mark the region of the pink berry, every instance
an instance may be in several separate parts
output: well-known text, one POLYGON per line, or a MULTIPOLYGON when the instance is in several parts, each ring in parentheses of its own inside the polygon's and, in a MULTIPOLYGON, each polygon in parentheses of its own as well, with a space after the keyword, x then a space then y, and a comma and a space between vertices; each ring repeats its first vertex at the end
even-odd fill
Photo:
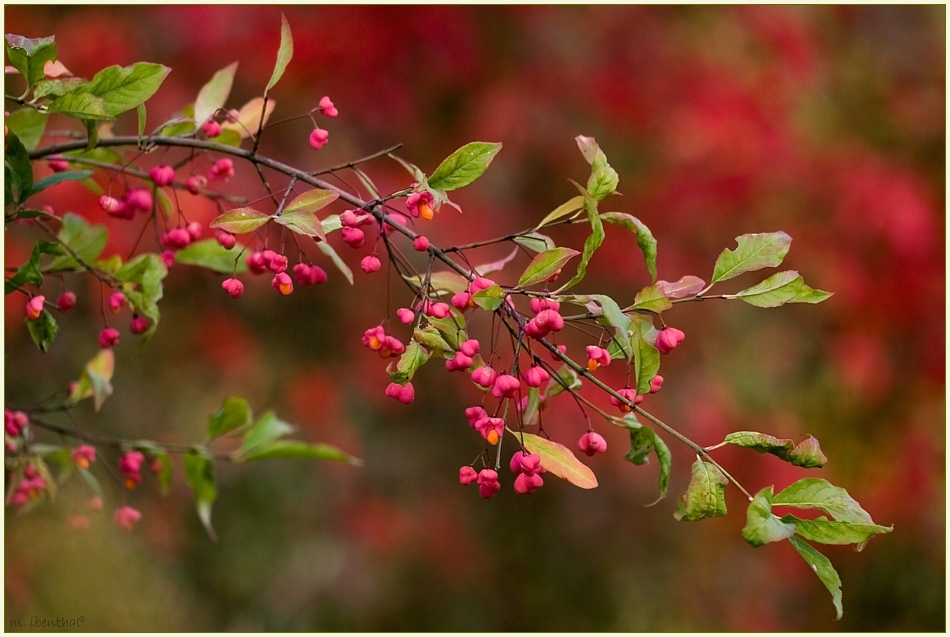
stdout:
POLYGON ((324 283, 328 280, 328 276, 326 272, 320 266, 312 265, 310 269, 310 281, 309 281, 311 285, 324 283))
POLYGON ((365 238, 363 231, 357 228, 349 227, 344 227, 341 232, 342 237, 344 242, 356 249, 360 248, 363 245, 365 238))
POLYGON ((386 222, 384 229, 388 237, 394 230, 393 222, 406 227, 408 224, 408 219, 404 216, 398 213, 391 213, 387 215, 386 222))
POLYGON ((544 310, 548 309, 556 311, 559 311, 560 303, 552 300, 541 298, 532 298, 529 303, 531 310, 536 314, 537 314, 544 310))
POLYGON ((121 203, 116 198, 106 195, 104 195, 99 198, 98 202, 101 209, 111 214, 117 212, 121 209, 121 203))
POLYGON ((232 160, 228 158, 222 158, 213 163, 209 171, 208 179, 212 181, 226 181, 234 176, 234 169, 232 160))
POLYGON ((379 270, 381 266, 380 260, 374 255, 368 255, 362 259, 361 264, 361 268, 364 272, 368 274, 373 273, 379 270))
POLYGON ((166 165, 160 165, 152 168, 149 172, 149 176, 154 183, 159 186, 165 186, 171 184, 173 181, 175 172, 173 167, 166 165))
POLYGON ((397 383, 390 383, 386 390, 386 395, 395 398, 404 404, 408 404, 412 402, 414 398, 414 389, 410 381, 404 385, 400 385, 397 383))
POLYGON ((527 370, 524 374, 526 384, 531 387, 538 387, 545 382, 550 379, 549 373, 540 366, 533 366, 527 370))
POLYGON ((515 479, 513 487, 516 493, 521 494, 531 494, 543 485, 543 479, 540 475, 534 474, 521 473, 515 479))
POLYGON ((125 295, 121 292, 116 292, 109 296, 108 304, 113 313, 117 313, 120 312, 126 300, 125 295))
POLYGON ((468 290, 469 294, 473 295, 478 292, 489 288, 495 284, 494 280, 482 277, 478 277, 470 283, 468 290))
POLYGON ((473 467, 469 466, 462 466, 459 471, 459 480, 462 485, 469 485, 477 479, 477 474, 473 467))
POLYGON ((661 354, 667 354, 680 344, 685 339, 685 333, 675 328, 669 327, 659 332, 656 339, 656 347, 661 354))
POLYGON ((186 179, 186 188, 191 194, 198 195, 207 184, 207 177, 197 175, 193 175, 186 179))
POLYGON ((132 530, 134 524, 138 522, 141 518, 141 513, 137 510, 128 506, 122 506, 117 509, 114 515, 114 521, 116 525, 128 532, 132 530))
POLYGON ((427 191, 422 191, 410 194, 407 198, 406 203, 407 210, 414 217, 420 217, 426 220, 433 219, 435 204, 433 195, 427 191))
POLYGON ((322 148, 327 143, 329 135, 328 131, 325 130, 318 127, 313 130, 309 138, 309 143, 312 148, 316 150, 322 148))
MULTIPOLYGON (((635 390, 629 388, 625 388, 618 391, 617 393, 628 401, 633 403, 635 405, 639 405, 643 400, 643 396, 637 395, 635 390)), ((617 406, 622 413, 627 413, 631 411, 631 408, 627 405, 613 396, 609 396, 609 401, 613 406, 617 406)))
POLYGON ((487 499, 493 496, 500 488, 497 472, 490 469, 484 469, 478 473, 476 480, 479 487, 479 492, 482 497, 487 499))
POLYGON ((68 162, 64 159, 60 158, 51 158, 48 162, 48 164, 53 171, 54 172, 63 172, 68 170, 69 166, 68 162))
POLYGON ((460 347, 460 351, 467 356, 471 357, 475 356, 478 352, 480 348, 480 342, 474 339, 469 339, 462 343, 460 347))
POLYGON ((208 138, 213 138, 219 136, 222 130, 220 124, 219 124, 213 120, 208 120, 202 127, 202 129, 208 138))
POLYGON ((411 309, 405 308, 401 308, 396 311, 397 318, 403 323, 407 325, 413 322, 415 316, 411 309))
POLYGON ((89 445, 80 445, 73 450, 71 454, 71 458, 76 465, 84 469, 89 467, 91 463, 95 462, 96 458, 96 449, 89 445))
POLYGON ((273 278, 272 285, 276 291, 283 295, 290 295, 293 291, 293 283, 289 275, 284 272, 280 272, 273 278))
POLYGON ((286 272, 288 264, 288 260, 286 256, 281 254, 276 254, 269 260, 268 269, 273 272, 276 273, 286 272))
POLYGON ((520 387, 520 382, 516 377, 506 374, 504 374, 497 377, 492 386, 491 394, 496 398, 500 398, 505 397, 514 398, 520 387))
POLYGON ((426 251, 430 245, 428 239, 424 236, 420 235, 414 239, 413 244, 414 249, 421 252, 426 251))
POLYGON ((361 224, 361 219, 356 210, 347 210, 340 215, 340 222, 343 227, 356 227, 361 224))
POLYGON ((130 331, 136 335, 145 333, 150 328, 150 322, 148 318, 141 316, 134 316, 130 324, 130 331))
POLYGON ((236 244, 236 239, 235 235, 223 230, 217 230, 215 236, 218 243, 223 247, 228 250, 232 249, 236 244))
POLYGON ((99 334, 99 344, 102 349, 109 348, 119 343, 119 332, 113 328, 106 328, 99 334))
POLYGON ((461 311, 465 311, 474 305, 471 301, 471 295, 467 292, 461 292, 454 295, 451 299, 452 306, 461 311))
POLYGON ((125 198, 127 205, 131 208, 142 211, 147 211, 151 210, 153 203, 153 199, 151 193, 147 190, 143 188, 133 188, 126 193, 125 198))
POLYGON ((31 298, 26 305, 26 313, 29 320, 37 320, 42 314, 44 310, 45 296, 41 295, 38 295, 31 298))
POLYGON ((254 252, 247 256, 245 260, 249 270, 254 274, 261 274, 267 271, 268 269, 262 252, 254 252))
POLYGON ((74 292, 70 291, 65 291, 59 298, 57 302, 58 309, 62 312, 65 313, 72 309, 76 304, 77 298, 74 292))
POLYGON ((601 453, 606 452, 607 444, 604 438, 595 432, 590 431, 582 435, 577 444, 579 450, 585 453, 589 456, 593 456, 597 453, 601 453))
POLYGON ((595 371, 600 366, 606 366, 610 364, 611 360, 609 352, 604 348, 597 346, 588 346, 586 349, 588 360, 587 368, 591 372, 595 371))
POLYGON ((186 225, 185 229, 189 235, 192 241, 198 240, 202 233, 203 227, 200 223, 196 222, 191 222, 186 225))
POLYGON ((474 383, 486 389, 492 387, 498 377, 498 373, 488 366, 484 366, 478 368, 472 372, 472 379, 474 383))
POLYGON ((662 385, 664 380, 662 376, 658 375, 651 380, 651 387, 650 392, 655 393, 659 391, 662 385))
POLYGON ((174 265, 175 261, 175 257, 174 253, 169 250, 164 250, 160 255, 166 267, 166 268, 170 268, 174 265))
POLYGON ((464 371, 471 367, 473 362, 472 358, 461 352, 457 352, 453 358, 446 361, 446 369, 449 371, 464 371))
POLYGON ((483 418, 487 418, 488 415, 484 408, 480 406, 476 406, 465 409, 465 413, 471 427, 475 428, 475 423, 483 418))
POLYGON ((329 117, 335 117, 338 115, 338 111, 335 107, 333 103, 328 96, 324 96, 319 102, 319 106, 321 109, 323 114, 329 117))
POLYGON ((244 293, 244 285, 238 278, 229 278, 222 282, 222 288, 228 293, 231 298, 238 298, 244 293))

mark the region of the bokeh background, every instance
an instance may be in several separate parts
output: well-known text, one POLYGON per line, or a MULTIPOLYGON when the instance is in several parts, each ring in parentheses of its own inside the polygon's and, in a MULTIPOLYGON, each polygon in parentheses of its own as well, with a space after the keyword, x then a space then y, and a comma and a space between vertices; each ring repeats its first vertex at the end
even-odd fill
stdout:
MULTIPOLYGON (((143 357, 123 326, 112 397, 98 416, 84 405, 75 418, 103 431, 184 444, 202 439, 205 420, 226 395, 245 395, 258 413, 271 408, 300 428, 302 438, 336 444, 366 460, 363 468, 296 461, 218 468, 217 543, 208 539, 197 520, 179 463, 171 496, 160 498, 153 478, 126 497, 105 467, 107 511, 124 497, 145 514, 133 534, 119 532, 103 512, 88 533, 72 532, 65 521, 85 504, 78 484, 45 509, 5 518, 5 618, 83 617, 86 630, 908 631, 945 631, 945 7, 237 7, 7 6, 5 32, 37 37, 56 34, 61 61, 86 78, 107 65, 151 60, 174 69, 147 109, 150 129, 176 113, 220 67, 241 62, 229 107, 260 94, 273 68, 283 10, 295 34, 295 57, 274 92, 277 119, 299 115, 330 94, 341 116, 322 120, 331 142, 317 153, 305 143, 313 124, 300 118, 271 129, 261 147, 287 162, 316 170, 402 142, 401 155, 429 172, 449 153, 469 140, 500 141, 505 146, 483 178, 454 196, 465 214, 446 209, 425 230, 436 244, 461 243, 526 228, 575 193, 567 178, 584 181, 589 171, 572 138, 594 135, 620 175, 620 196, 605 203, 643 219, 659 241, 659 278, 709 277, 716 256, 742 233, 784 230, 795 238, 784 266, 835 297, 820 305, 763 310, 724 301, 678 306, 666 319, 688 335, 683 345, 663 360, 664 390, 649 400, 652 411, 702 444, 715 444, 729 431, 754 429, 790 438, 815 434, 831 462, 808 472, 744 450, 723 449, 718 458, 752 490, 817 475, 847 488, 880 523, 895 527, 858 554, 846 547, 824 547, 843 579, 845 617, 836 623, 829 594, 786 542, 753 549, 742 540, 744 501, 730 488, 728 517, 691 524, 674 522, 675 499, 687 484, 692 455, 675 443, 670 497, 654 506, 657 467, 627 464, 625 432, 601 426, 610 451, 590 461, 602 486, 586 492, 552 478, 531 497, 515 496, 509 483, 489 502, 457 483, 457 471, 482 449, 461 412, 480 397, 465 378, 429 365, 416 377, 417 398, 408 408, 382 395, 387 381, 380 360, 360 345, 360 335, 409 298, 395 281, 387 309, 385 277, 359 272, 360 251, 341 250, 358 275, 353 289, 326 263, 331 282, 279 298, 262 278, 236 303, 221 292, 219 277, 184 266, 173 267, 162 303, 163 325, 143 357)), ((98 290, 79 276, 67 280, 81 298, 49 355, 38 354, 23 328, 21 298, 6 307, 5 385, 7 401, 28 405, 64 387, 96 351, 98 290)), ((649 280, 632 237, 612 226, 579 292, 605 292, 627 302, 649 280)), ((101 215, 90 192, 65 186, 43 202, 111 226, 110 252, 127 250, 136 232, 101 215)), ((569 445, 587 426, 568 400, 546 416, 549 430, 569 445)), ((379 159, 366 168, 383 190, 407 186, 406 173, 394 162, 379 159)), ((6 232, 6 264, 23 259, 34 236, 25 227, 6 232)), ((226 188, 256 198, 261 187, 242 167, 226 188)), ((551 232, 560 245, 581 245, 582 228, 551 232)), ((188 198, 189 217, 210 221, 216 210, 188 198)), ((757 272, 719 286, 729 293, 765 278, 757 272)), ((522 257, 499 279, 514 281, 527 259, 522 257)), ((485 249, 474 260, 489 261, 505 253, 485 249)), ((621 385, 620 371, 611 367, 603 378, 621 385)), ((143 157, 146 166, 181 155, 143 157)), ((132 115, 115 130, 133 131, 132 115)))

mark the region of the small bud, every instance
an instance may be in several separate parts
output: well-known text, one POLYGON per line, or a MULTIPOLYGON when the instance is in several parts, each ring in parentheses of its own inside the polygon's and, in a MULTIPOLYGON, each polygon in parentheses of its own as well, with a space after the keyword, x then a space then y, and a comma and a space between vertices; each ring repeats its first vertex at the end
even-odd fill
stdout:
POLYGON ((105 349, 113 346, 119 344, 119 332, 113 328, 106 328, 99 334, 99 343, 101 348, 105 349))
POLYGON ((38 295, 31 298, 26 305, 26 313, 29 320, 36 320, 40 318, 44 310, 45 297, 42 295, 38 295))
POLYGON ((379 270, 381 266, 380 260, 374 255, 368 255, 361 260, 361 269, 368 274, 373 273, 379 270))
POLYGON ((309 138, 309 143, 312 148, 316 150, 321 148, 328 142, 329 132, 318 127, 313 130, 309 138))
POLYGON ((228 278, 222 282, 222 288, 228 293, 231 298, 238 298, 244 293, 244 285, 238 278, 228 278))

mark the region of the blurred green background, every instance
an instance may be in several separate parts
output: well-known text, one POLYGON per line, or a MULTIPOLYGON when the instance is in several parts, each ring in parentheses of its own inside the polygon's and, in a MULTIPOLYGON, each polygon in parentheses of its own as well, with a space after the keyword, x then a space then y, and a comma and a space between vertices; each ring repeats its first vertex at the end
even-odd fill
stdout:
MULTIPOLYGON (((619 196, 604 203, 644 220, 659 241, 659 277, 671 281, 690 273, 708 280, 715 258, 742 233, 784 230, 795 239, 783 265, 834 296, 822 305, 760 309, 717 301, 679 306, 664 316, 688 337, 663 363, 664 390, 648 400, 651 411, 706 446, 734 430, 752 429, 792 438, 813 434, 831 461, 823 469, 804 471, 744 450, 724 449, 716 457, 752 491, 814 475, 845 487, 881 523, 895 528, 858 554, 846 547, 824 547, 843 579, 845 616, 837 623, 828 592, 786 542, 754 549, 741 540, 744 500, 730 488, 727 518, 680 524, 671 517, 694 457, 675 441, 670 497, 654 506, 657 467, 627 464, 625 433, 594 422, 610 443, 608 453, 590 460, 601 487, 587 492, 552 478, 532 497, 514 495, 506 471, 501 492, 487 502, 457 483, 457 471, 483 448, 462 413, 480 398, 467 379, 429 364, 416 378, 416 399, 408 408, 382 395, 387 381, 380 359, 360 345, 360 335, 410 298, 394 280, 388 309, 384 276, 364 276, 357 264, 367 250, 340 249, 357 274, 352 290, 331 266, 329 284, 280 297, 260 278, 237 303, 221 292, 219 277, 177 265, 166 281, 162 327, 143 357, 126 330, 117 352, 115 394, 97 416, 85 404, 75 416, 84 427, 169 442, 199 442, 206 419, 227 395, 245 395, 258 413, 274 408, 309 440, 333 443, 366 460, 363 468, 296 461, 218 467, 220 495, 213 511, 219 542, 211 542, 199 524, 179 462, 171 496, 160 498, 154 478, 124 496, 106 453, 95 468, 107 486, 106 508, 86 534, 68 529, 67 518, 85 507, 80 484, 64 489, 54 506, 5 519, 5 619, 83 616, 82 630, 637 631, 945 631, 945 7, 229 7, 5 6, 6 33, 57 37, 61 62, 85 78, 108 65, 158 61, 174 69, 148 107, 149 129, 175 114, 217 70, 236 60, 241 63, 229 107, 259 95, 273 69, 282 10, 293 28, 296 55, 275 90, 276 120, 304 113, 329 94, 341 116, 319 119, 331 142, 318 153, 308 147, 309 119, 297 119, 271 129, 262 152, 315 171, 402 142, 401 155, 429 172, 451 151, 472 140, 503 141, 504 148, 483 178, 454 197, 465 213, 444 209, 425 230, 435 244, 463 243, 525 228, 576 193, 567 178, 584 181, 589 171, 572 138, 594 135, 620 175, 619 196), (109 512, 124 498, 144 516, 131 535, 114 528, 109 512)), ((5 400, 27 405, 63 388, 96 351, 98 290, 79 276, 67 280, 81 298, 49 355, 38 354, 22 325, 22 299, 7 300, 5 400)), ((610 226, 579 293, 605 292, 626 303, 649 279, 634 241, 610 226)), ((128 250, 138 230, 103 216, 88 190, 63 188, 44 202, 111 226, 113 252, 128 250)), ((569 445, 587 426, 567 401, 547 414, 546 429, 569 445)), ((366 168, 384 191, 408 186, 406 173, 393 162, 378 160, 366 168)), ((25 227, 6 233, 6 265, 20 262, 35 236, 25 227)), ((226 190, 256 198, 260 182, 241 166, 226 190)), ((559 245, 582 245, 583 228, 552 231, 559 245)), ((720 286, 731 293, 765 278, 759 272, 720 286)), ((208 222, 217 212, 190 199, 189 216, 208 222)), ((528 260, 522 258, 496 279, 512 283, 528 260)), ((159 150, 145 165, 182 158, 159 150)), ((622 386, 622 371, 613 367, 602 378, 622 386)), ((504 254, 490 249, 472 256, 478 263, 504 254)), ((579 336, 565 340, 575 353, 585 344, 579 336)), ((131 115, 115 131, 135 130, 131 115)))

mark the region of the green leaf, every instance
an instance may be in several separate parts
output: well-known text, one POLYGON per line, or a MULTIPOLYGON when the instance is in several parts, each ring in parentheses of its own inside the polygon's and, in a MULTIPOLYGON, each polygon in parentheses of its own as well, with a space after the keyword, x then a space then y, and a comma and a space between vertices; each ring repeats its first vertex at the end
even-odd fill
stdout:
POLYGON ((14 275, 5 281, 5 296, 19 289, 24 285, 28 284, 38 288, 43 284, 43 278, 40 266, 40 246, 37 242, 32 250, 30 259, 20 267, 14 275))
POLYGON ((67 181, 81 181, 90 177, 94 174, 92 170, 76 170, 74 171, 66 171, 53 174, 38 180, 33 184, 30 196, 35 195, 51 187, 67 181))
POLYGON ((417 370, 428 361, 430 355, 415 341, 411 341, 404 352, 396 363, 395 369, 393 369, 391 364, 387 371, 392 382, 404 385, 408 383, 412 378, 417 370))
POLYGON ((660 365, 660 353, 654 345, 656 337, 656 331, 651 321, 636 314, 632 316, 630 346, 633 351, 633 369, 636 379, 636 391, 638 395, 644 395, 650 392, 651 382, 658 372, 660 365))
POLYGON ((483 174, 503 145, 499 143, 472 142, 460 148, 443 161, 427 180, 430 188, 446 191, 453 190, 468 185, 483 174))
POLYGON ((812 520, 804 520, 791 515, 786 515, 781 518, 782 522, 793 525, 798 535, 807 540, 824 544, 837 545, 856 544, 860 550, 866 544, 868 540, 876 535, 891 532, 894 526, 888 527, 872 524, 862 524, 829 520, 823 516, 812 520))
POLYGON ((545 235, 535 232, 513 238, 514 242, 534 252, 538 253, 553 249, 556 247, 552 239, 545 235))
POLYGON ((773 489, 770 485, 755 495, 747 510, 747 522, 742 532, 743 539, 753 546, 758 547, 767 543, 780 541, 789 538, 796 532, 795 524, 789 524, 775 516, 772 512, 773 489))
POLYGON ((580 253, 573 249, 561 247, 545 251, 535 256, 525 270, 518 282, 518 287, 526 287, 546 281, 557 272, 572 258, 580 253))
POLYGON ((275 221, 287 227, 297 233, 319 238, 325 242, 326 236, 321 221, 314 216, 315 212, 327 206, 338 198, 338 194, 332 191, 315 189, 301 195, 288 204, 281 214, 275 217, 275 221))
POLYGON ((504 301, 506 294, 502 288, 495 284, 486 289, 480 290, 472 295, 472 301, 478 306, 486 311, 493 312, 499 308, 504 301))
POLYGON ((691 478, 686 491, 680 496, 674 517, 679 521, 693 521, 725 515, 727 511, 724 496, 725 488, 729 481, 715 465, 697 459, 691 468, 691 478))
POLYGON ((53 98, 60 97, 64 95, 75 91, 89 82, 82 78, 70 77, 72 78, 52 79, 41 79, 34 85, 33 89, 34 101, 42 97, 53 98))
POLYGON ((163 297, 162 280, 167 276, 168 270, 159 254, 145 253, 137 256, 125 264, 115 273, 115 277, 125 283, 135 283, 143 306, 150 306, 158 302, 163 297))
POLYGON ((324 444, 317 444, 313 445, 298 441, 276 441, 259 447, 254 451, 241 457, 239 462, 247 462, 274 459, 311 459, 336 461, 359 465, 361 461, 352 457, 336 447, 324 444))
POLYGON ((547 215, 535 228, 539 229, 560 219, 571 215, 582 209, 584 205, 584 198, 581 194, 572 198, 547 215))
POLYGON ((414 340, 423 345, 431 351, 453 352, 456 348, 451 345, 445 340, 440 332, 436 327, 430 325, 422 329, 416 328, 413 336, 414 340))
POLYGON ((140 62, 127 67, 113 66, 104 69, 95 75, 84 90, 89 93, 102 99, 107 116, 113 117, 137 107, 151 97, 158 89, 171 69, 159 64, 140 62))
POLYGON ((669 300, 677 299, 695 295, 702 291, 705 286, 705 282, 700 278, 690 275, 685 275, 675 282, 671 283, 664 281, 656 281, 655 285, 661 289, 669 300))
POLYGON ((42 138, 48 118, 48 114, 40 112, 32 108, 24 108, 13 112, 5 119, 5 123, 9 130, 19 138, 26 150, 32 150, 37 147, 42 138))
POLYGON ((220 408, 213 414, 209 418, 206 430, 206 439, 210 441, 231 431, 245 427, 252 423, 252 413, 246 400, 242 398, 232 396, 226 398, 220 408))
MULTIPOLYGON (((578 266, 577 272, 571 280, 558 290, 563 291, 572 287, 582 280, 586 274, 586 270, 590 260, 595 252, 603 242, 605 235, 601 219, 597 212, 597 204, 593 197, 589 195, 585 195, 585 207, 592 230, 591 235, 586 239, 581 260, 578 266)), ((582 187, 575 183, 576 186, 583 191, 582 187)))
POLYGON ((281 39, 276 62, 274 70, 265 90, 265 95, 274 87, 281 78, 288 64, 293 56, 294 47, 292 33, 288 21, 282 12, 281 14, 281 39))
POLYGON ((527 452, 538 455, 542 465, 546 471, 583 489, 591 489, 599 486, 596 477, 589 467, 580 462, 568 448, 560 444, 533 434, 522 432, 511 432, 522 443, 527 452))
POLYGON ((448 317, 441 319, 433 317, 426 317, 426 321, 440 333, 452 350, 458 350, 461 344, 468 338, 462 326, 464 323, 464 319, 460 319, 460 324, 457 325, 455 317, 448 317))
POLYGON ((634 300, 634 304, 631 309, 659 313, 671 308, 672 304, 667 297, 662 288, 656 285, 652 285, 644 288, 637 293, 634 300))
POLYGON ((648 227, 637 218, 629 214, 616 212, 609 212, 599 215, 602 220, 612 224, 620 225, 635 235, 638 246, 643 254, 646 267, 651 277, 651 281, 656 281, 657 274, 656 270, 657 248, 657 242, 648 227))
POLYGON ((263 415, 245 435, 242 445, 237 455, 238 460, 248 454, 254 452, 295 431, 293 426, 278 418, 271 410, 263 415))
POLYGON ((345 277, 352 286, 354 282, 352 270, 347 265, 340 257, 333 247, 326 241, 317 242, 317 247, 326 255, 328 256, 337 268, 345 277))
POLYGON ((786 232, 780 232, 742 235, 736 238, 738 246, 735 251, 727 249, 723 251, 717 260, 710 285, 733 278, 747 272, 780 265, 790 247, 791 238, 786 232))
POLYGON ((823 301, 833 295, 830 293, 814 289, 805 284, 803 278, 795 271, 785 271, 773 275, 760 283, 730 296, 730 298, 738 298, 754 306, 766 308, 777 307, 787 303, 803 302, 815 304, 823 301))
POLYGON ((201 126, 214 115, 216 111, 224 106, 230 94, 238 62, 233 63, 216 72, 212 78, 200 90, 194 105, 194 119, 197 126, 201 126))
POLYGON ((816 574, 832 595, 834 605, 837 612, 836 619, 841 619, 843 612, 841 585, 840 578, 829 560, 813 547, 797 537, 793 536, 788 539, 806 562, 816 574))
POLYGON ((569 302, 584 302, 586 308, 593 313, 601 315, 600 323, 616 328, 616 332, 610 343, 611 350, 615 345, 618 354, 628 359, 634 354, 629 344, 629 338, 631 326, 631 319, 623 313, 619 306, 611 297, 604 295, 574 295, 563 298, 569 302))
POLYGON ((526 407, 522 413, 522 424, 526 426, 537 424, 539 420, 540 402, 540 390, 536 387, 531 387, 528 392, 528 398, 526 407))
POLYGON ((212 539, 216 540, 216 535, 211 524, 211 518, 212 506, 217 496, 217 490, 214 483, 214 465, 213 458, 205 449, 197 448, 188 451, 184 457, 184 465, 186 480, 195 493, 198 514, 207 532, 212 539))
POLYGON ((6 34, 5 39, 6 50, 11 65, 15 67, 25 79, 28 87, 32 87, 37 82, 45 77, 44 66, 47 61, 55 61, 57 56, 57 49, 54 36, 32 39, 13 34, 6 34))
POLYGON ((773 504, 805 509, 816 509, 820 510, 838 521, 860 524, 873 524, 871 517, 843 488, 836 487, 825 480, 816 478, 806 478, 793 483, 773 497, 773 504))
POLYGON ((214 219, 209 225, 210 228, 220 229, 235 234, 245 234, 253 232, 268 222, 272 217, 264 213, 248 207, 240 207, 229 211, 214 219))
POLYGON ((575 371, 565 363, 558 370, 555 376, 550 380, 545 393, 546 398, 549 399, 569 389, 575 390, 582 388, 582 382, 575 371))
POLYGON ((95 357, 87 363, 78 381, 73 387, 69 399, 70 404, 74 404, 88 397, 93 397, 95 411, 99 411, 104 400, 112 394, 111 380, 114 370, 114 354, 111 348, 100 350, 95 357))
MULTIPOLYGON (((467 290, 469 286, 469 281, 457 273, 450 271, 440 271, 431 273, 429 284, 429 290, 439 294, 455 294, 467 290)), ((421 289, 424 279, 424 275, 408 276, 404 275, 404 279, 411 284, 416 290, 421 289)))
MULTIPOLYGON (((68 212, 63 218, 63 224, 58 236, 59 240, 65 244, 85 262, 90 263, 97 260, 108 242, 108 232, 104 225, 91 225, 82 217, 68 212)), ((53 260, 47 268, 48 273, 65 270, 78 270, 83 267, 70 255, 66 255, 53 260)))
POLYGON ((226 274, 241 273, 245 271, 247 267, 245 261, 238 258, 234 251, 226 249, 213 238, 192 243, 175 254, 175 262, 179 263, 200 266, 218 272, 226 274))
POLYGON ((598 202, 606 197, 615 192, 619 180, 616 172, 608 163, 605 155, 593 137, 577 136, 576 141, 578 146, 585 158, 591 166, 592 170, 586 189, 598 202))
POLYGON ((26 320, 27 329, 34 343, 41 352, 47 352, 55 339, 59 331, 56 321, 48 311, 44 310, 39 318, 35 320, 26 320))
POLYGON ((7 137, 7 143, 5 155, 5 163, 11 172, 10 184, 12 187, 13 201, 17 203, 23 203, 29 196, 32 190, 33 180, 33 171, 26 148, 15 134, 10 133, 7 137))
POLYGON ((671 471, 672 455, 668 447, 652 428, 640 424, 633 414, 628 414, 623 420, 630 430, 630 448, 624 458, 636 465, 647 464, 650 453, 655 453, 660 466, 659 477, 659 494, 657 499, 648 506, 654 505, 667 496, 671 471))
POLYGON ((49 111, 59 113, 71 117, 83 120, 91 120, 95 121, 112 119, 107 112, 105 100, 97 95, 78 90, 64 94, 46 105, 49 111))
POLYGON ((817 440, 811 436, 796 446, 793 440, 785 439, 779 439, 769 435, 750 431, 733 432, 725 437, 724 443, 752 449, 759 453, 770 453, 794 465, 806 468, 819 468, 827 462, 826 456, 822 453, 817 440))

